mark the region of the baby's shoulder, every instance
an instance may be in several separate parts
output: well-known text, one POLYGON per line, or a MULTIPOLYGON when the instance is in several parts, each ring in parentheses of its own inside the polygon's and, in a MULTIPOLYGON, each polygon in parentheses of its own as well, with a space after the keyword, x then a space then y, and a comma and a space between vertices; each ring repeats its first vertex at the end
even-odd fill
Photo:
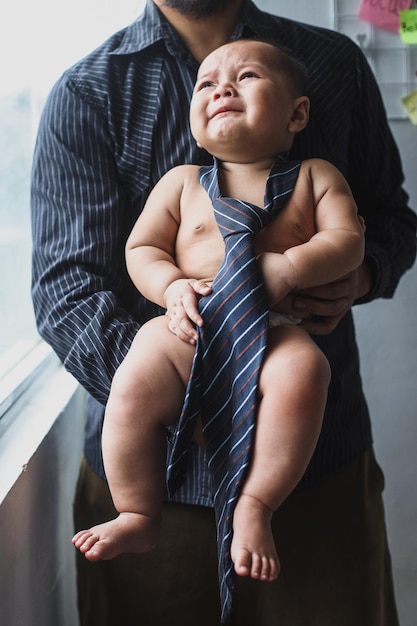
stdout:
POLYGON ((165 174, 163 178, 167 180, 173 180, 175 179, 183 181, 189 180, 198 179, 198 174, 200 166, 192 164, 184 164, 176 166, 171 169, 165 174))
POLYGON ((299 178, 300 188, 304 188, 305 185, 311 186, 313 192, 323 193, 323 190, 331 188, 345 188, 347 183, 343 175, 337 167, 329 161, 319 158, 310 158, 312 159, 307 159, 301 163, 299 178))
POLYGON ((198 175, 199 165, 177 165, 165 173, 159 181, 156 186, 165 192, 170 191, 173 193, 176 191, 180 193, 184 189, 190 187, 188 186, 198 184, 198 175))
POLYGON ((314 181, 315 178, 320 178, 324 176, 338 177, 342 177, 341 172, 331 162, 321 158, 312 158, 301 161, 300 174, 303 177, 309 177, 314 181))
POLYGON ((179 195, 192 184, 198 184, 198 174, 199 166, 195 165, 180 165, 172 168, 165 173, 156 184, 152 193, 179 195))

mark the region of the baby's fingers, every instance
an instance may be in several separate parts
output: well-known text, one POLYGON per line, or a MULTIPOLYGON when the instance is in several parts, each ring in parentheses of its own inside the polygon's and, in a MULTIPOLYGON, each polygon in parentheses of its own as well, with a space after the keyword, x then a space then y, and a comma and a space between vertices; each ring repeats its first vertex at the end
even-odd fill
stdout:
POLYGON ((168 327, 171 332, 183 341, 192 345, 195 345, 197 338, 197 333, 194 327, 190 324, 189 329, 182 319, 181 321, 174 319, 170 319, 168 323, 168 327), (186 326, 185 331, 182 327, 183 323, 186 326))
POLYGON ((183 298, 182 304, 186 313, 191 321, 198 326, 203 326, 203 319, 200 314, 198 308, 198 300, 195 295, 196 294, 203 296, 205 296, 211 293, 211 287, 206 283, 202 281, 194 279, 191 279, 189 283, 193 290, 193 292, 189 294, 185 294, 183 298))
POLYGON ((195 279, 189 279, 189 284, 195 292, 196 293, 203 296, 207 296, 212 291, 211 287, 208 283, 203 280, 195 279))
POLYGON ((169 320, 168 327, 170 331, 183 341, 195 345, 197 338, 197 331, 193 325, 187 317, 181 317, 174 315, 169 315, 169 320))
POLYGON ((203 319, 200 314, 198 308, 195 298, 190 297, 190 298, 184 296, 183 303, 184 310, 190 321, 194 324, 201 327, 203 324, 203 319))

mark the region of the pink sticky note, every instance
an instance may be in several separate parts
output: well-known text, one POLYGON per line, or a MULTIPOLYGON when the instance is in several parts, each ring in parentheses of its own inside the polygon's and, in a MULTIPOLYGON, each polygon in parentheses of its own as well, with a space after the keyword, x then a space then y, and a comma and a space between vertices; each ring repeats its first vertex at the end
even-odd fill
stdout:
POLYGON ((376 26, 376 27, 398 33, 400 28, 399 15, 399 10, 406 10, 410 8, 412 0, 362 0, 358 15, 359 19, 369 22, 376 26))

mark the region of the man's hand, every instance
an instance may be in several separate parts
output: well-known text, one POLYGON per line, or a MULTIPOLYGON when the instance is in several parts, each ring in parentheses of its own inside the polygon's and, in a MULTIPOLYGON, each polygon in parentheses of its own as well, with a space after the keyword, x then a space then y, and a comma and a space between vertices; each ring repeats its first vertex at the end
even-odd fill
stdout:
POLYGON ((168 326, 170 331, 176 335, 182 340, 193 345, 197 342, 197 332, 195 326, 203 326, 203 320, 199 313, 197 305, 200 297, 209 295, 211 292, 211 287, 204 281, 196 279, 179 279, 170 284, 166 290, 164 295, 169 322, 168 326))
POLYGON ((312 334, 323 335, 327 334, 334 330, 340 321, 349 310, 356 300, 364 296, 370 291, 372 284, 371 272, 365 260, 358 268, 339 280, 326 285, 311 288, 295 293, 290 294, 273 308, 278 312, 288 314, 303 320, 300 325, 312 334))

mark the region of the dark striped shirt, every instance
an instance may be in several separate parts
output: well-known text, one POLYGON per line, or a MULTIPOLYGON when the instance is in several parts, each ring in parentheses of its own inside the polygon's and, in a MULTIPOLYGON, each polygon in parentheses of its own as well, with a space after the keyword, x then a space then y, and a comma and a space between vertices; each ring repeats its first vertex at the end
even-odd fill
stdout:
MULTIPOLYGON (((42 115, 34 157, 32 193, 33 238, 33 296, 39 331, 74 376, 90 392, 85 451, 91 467, 103 475, 101 455, 101 423, 113 373, 125 355, 140 324, 161 311, 138 294, 127 275, 124 257, 124 243, 155 182, 170 168, 181 163, 210 164, 211 158, 197 148, 189 130, 188 106, 198 65, 153 3, 149 0, 142 16, 66 72, 53 88, 42 115)), ((271 16, 258 10, 250 1, 244 3, 235 34, 237 38, 251 34, 280 41, 304 61, 308 69, 311 118, 306 130, 297 135, 290 158, 322 157, 334 163, 348 179, 367 226, 367 253, 374 275, 374 287, 367 299, 392 296, 400 277, 413 262, 415 253, 415 215, 407 206, 407 197, 401 187, 403 179, 398 152, 389 130, 378 90, 361 51, 347 38, 330 31, 271 16)), ((349 313, 331 335, 317 339, 332 366, 332 380, 322 434, 304 482, 319 480, 353 459, 371 446, 371 427, 361 384, 352 317, 349 313)), ((185 485, 175 496, 182 501, 210 505, 211 493, 203 450, 195 448, 185 485)))

